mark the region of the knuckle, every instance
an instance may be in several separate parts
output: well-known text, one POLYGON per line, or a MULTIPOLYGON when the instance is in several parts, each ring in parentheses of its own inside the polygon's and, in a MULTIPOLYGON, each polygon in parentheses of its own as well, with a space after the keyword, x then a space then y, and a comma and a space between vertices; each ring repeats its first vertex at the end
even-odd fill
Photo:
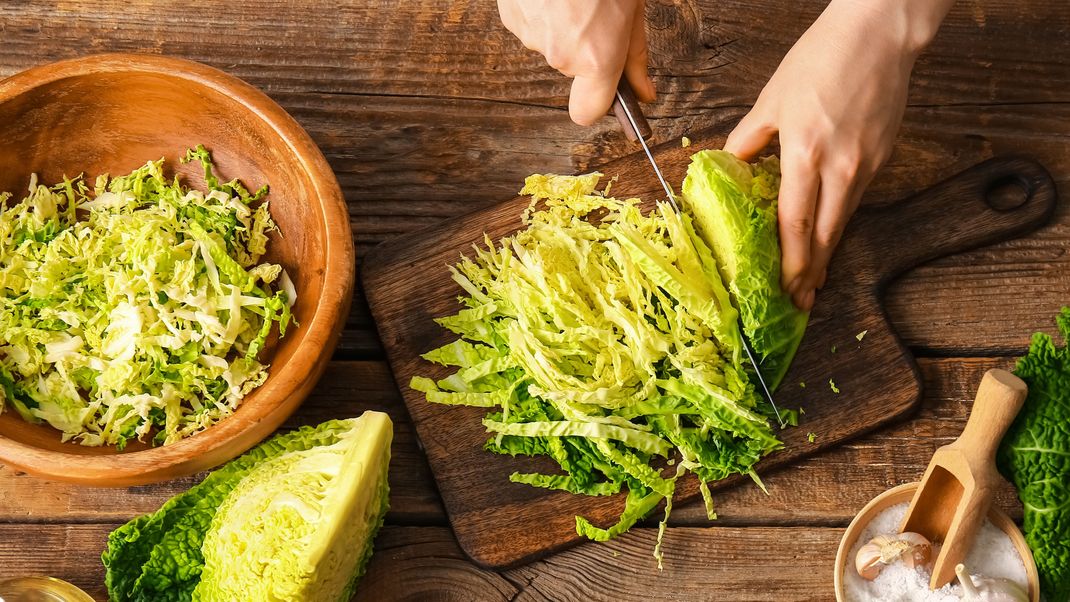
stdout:
POLYGON ((799 236, 806 237, 812 233, 813 229, 813 218, 806 216, 799 216, 797 217, 790 218, 785 221, 785 227, 788 233, 799 236))
POLYGON ((618 75, 621 69, 622 61, 622 56, 599 45, 590 43, 584 43, 576 51, 576 64, 584 73, 592 76, 613 75, 618 75))
POLYGON ((816 164, 821 154, 821 143, 817 137, 805 137, 796 141, 792 146, 792 154, 795 159, 801 163, 807 165, 812 166, 816 164))
POLYGON ((847 183, 855 181, 862 172, 864 160, 861 156, 853 153, 848 153, 840 162, 836 170, 841 181, 847 183))
POLYGON ((556 48, 548 48, 544 54, 545 59, 548 65, 556 70, 563 72, 569 70, 570 64, 569 57, 556 48))
POLYGON ((811 171, 815 170, 818 165, 820 154, 820 147, 816 140, 804 139, 792 143, 790 147, 785 148, 782 153, 785 159, 783 163, 797 166, 804 170, 811 171))
POLYGON ((837 226, 836 227, 824 228, 818 229, 815 233, 815 241, 818 246, 825 248, 832 248, 838 243, 842 229, 841 227, 837 226))

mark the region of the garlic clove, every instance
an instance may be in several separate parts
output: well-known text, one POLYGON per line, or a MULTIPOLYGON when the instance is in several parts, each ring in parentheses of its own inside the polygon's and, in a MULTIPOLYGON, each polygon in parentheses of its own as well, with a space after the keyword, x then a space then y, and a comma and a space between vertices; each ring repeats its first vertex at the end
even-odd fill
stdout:
POLYGON ((880 572, 884 565, 881 561, 881 545, 871 542, 862 546, 856 556, 855 563, 856 571, 863 579, 870 580, 875 579, 880 572))
POLYGON ((905 565, 911 568, 919 568, 928 565, 931 557, 932 546, 930 541, 922 535, 914 532, 904 532, 899 534, 898 539, 907 543, 911 546, 905 550, 901 557, 905 565))
POLYGON ((967 602, 1029 602, 1028 593, 1016 582, 1006 579, 998 579, 979 577, 975 580, 968 573, 964 565, 960 563, 956 566, 955 571, 963 591, 962 601, 967 602))
POLYGON ((861 578, 872 580, 878 576, 884 566, 888 565, 900 560, 908 567, 915 568, 927 565, 931 554, 931 543, 922 535, 910 532, 899 534, 877 535, 869 542, 860 548, 855 559, 855 568, 861 578))

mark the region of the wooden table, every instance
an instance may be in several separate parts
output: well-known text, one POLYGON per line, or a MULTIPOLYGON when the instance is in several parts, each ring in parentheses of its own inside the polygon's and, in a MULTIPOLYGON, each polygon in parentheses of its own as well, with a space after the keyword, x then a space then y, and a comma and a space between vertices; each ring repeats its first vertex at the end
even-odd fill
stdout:
MULTIPOLYGON (((357 600, 830 600, 833 556, 843 528, 865 501, 893 485, 917 479, 935 448, 958 436, 979 377, 988 367, 1012 365, 1034 330, 1053 331, 1053 316, 1070 298, 1070 211, 1064 203, 1052 224, 1032 236, 931 263, 900 280, 889 292, 889 311, 898 331, 919 358, 926 386, 923 408, 908 421, 764 478, 771 495, 746 486, 717 495, 718 521, 709 524, 698 506, 676 508, 665 542, 665 569, 659 572, 650 554, 656 532, 649 523, 608 544, 588 544, 508 572, 486 572, 466 560, 451 534, 424 457, 419 450, 360 294, 334 359, 320 385, 291 422, 291 426, 374 409, 389 412, 397 424, 391 476, 392 507, 357 600)), ((108 51, 160 53, 199 60, 230 72, 263 89, 296 117, 324 150, 346 194, 359 256, 379 241, 513 196, 529 172, 581 172, 631 150, 610 118, 589 129, 572 125, 566 114, 568 84, 503 29, 489 0, 332 2, 245 0, 241 2, 19 2, 0 3, 0 77, 52 60, 108 51)), ((1038 157, 1065 191, 1070 184, 1070 3, 1036 0, 961 0, 916 68, 905 123, 893 156, 871 187, 865 202, 889 202, 993 155, 1016 153, 1038 157)), ((646 111, 660 140, 716 123, 726 133, 749 107, 787 49, 824 7, 824 1, 650 0, 648 10, 654 79, 661 97, 646 111)), ((104 598, 100 554, 108 531, 198 482, 200 475, 151 486, 104 490, 49 483, 0 467, 0 578, 37 572, 63 577, 104 598)), ((1016 517, 1022 512, 1009 485, 997 503, 1016 517)))

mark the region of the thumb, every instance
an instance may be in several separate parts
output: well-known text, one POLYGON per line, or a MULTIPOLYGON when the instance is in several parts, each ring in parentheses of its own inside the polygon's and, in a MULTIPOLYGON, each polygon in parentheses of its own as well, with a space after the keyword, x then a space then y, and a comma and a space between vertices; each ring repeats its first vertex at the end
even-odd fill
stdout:
POLYGON ((777 132, 777 128, 771 125, 760 115, 755 107, 746 115, 740 121, 729 135, 723 149, 735 155, 742 160, 750 160, 769 144, 777 132))
POLYGON ((614 99, 620 73, 615 74, 590 76, 586 75, 578 75, 574 78, 571 88, 569 103, 569 113, 572 120, 579 125, 592 125, 607 114, 614 99))

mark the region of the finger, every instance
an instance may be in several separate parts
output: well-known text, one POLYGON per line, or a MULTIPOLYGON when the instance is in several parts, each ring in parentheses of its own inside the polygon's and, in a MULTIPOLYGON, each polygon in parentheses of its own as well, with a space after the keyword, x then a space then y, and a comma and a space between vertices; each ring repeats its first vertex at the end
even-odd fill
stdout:
POLYGON ((847 209, 850 182, 823 174, 815 213, 814 230, 811 241, 810 262, 799 286, 798 292, 816 289, 820 283, 821 276, 827 267, 835 248, 839 241, 846 221, 849 216, 847 209))
MULTIPOLYGON (((799 289, 801 281, 810 262, 811 244, 816 204, 820 186, 819 175, 808 155, 792 152, 786 152, 784 158, 778 208, 779 229, 782 255, 782 285, 793 297, 799 289)), ((796 305, 801 300, 796 298, 796 305)))
POLYGON ((815 222, 811 248, 811 262, 804 280, 806 288, 821 288, 824 284, 831 259, 841 239, 847 223, 857 207, 867 182, 848 175, 823 174, 821 188, 815 213, 815 222))
POLYGON ((632 29, 624 71, 624 74, 639 100, 643 102, 654 102, 656 95, 656 90, 649 76, 648 66, 649 60, 646 31, 645 2, 641 1, 637 3, 636 13, 633 18, 632 29))
POLYGON ((742 160, 750 160, 769 144, 777 132, 776 127, 771 125, 758 110, 757 106, 745 115, 729 135, 723 149, 732 153, 742 160))
POLYGON ((809 312, 813 307, 816 297, 816 289, 808 289, 808 290, 800 292, 792 297, 794 304, 801 310, 809 312))
POLYGON ((521 31, 524 21, 523 14, 517 2, 513 0, 498 0, 497 4, 500 18, 506 29, 519 37, 519 31, 521 31))
POLYGON ((569 102, 569 113, 572 120, 579 125, 591 125, 607 114, 614 98, 620 73, 594 76, 580 75, 575 77, 572 84, 569 102))

